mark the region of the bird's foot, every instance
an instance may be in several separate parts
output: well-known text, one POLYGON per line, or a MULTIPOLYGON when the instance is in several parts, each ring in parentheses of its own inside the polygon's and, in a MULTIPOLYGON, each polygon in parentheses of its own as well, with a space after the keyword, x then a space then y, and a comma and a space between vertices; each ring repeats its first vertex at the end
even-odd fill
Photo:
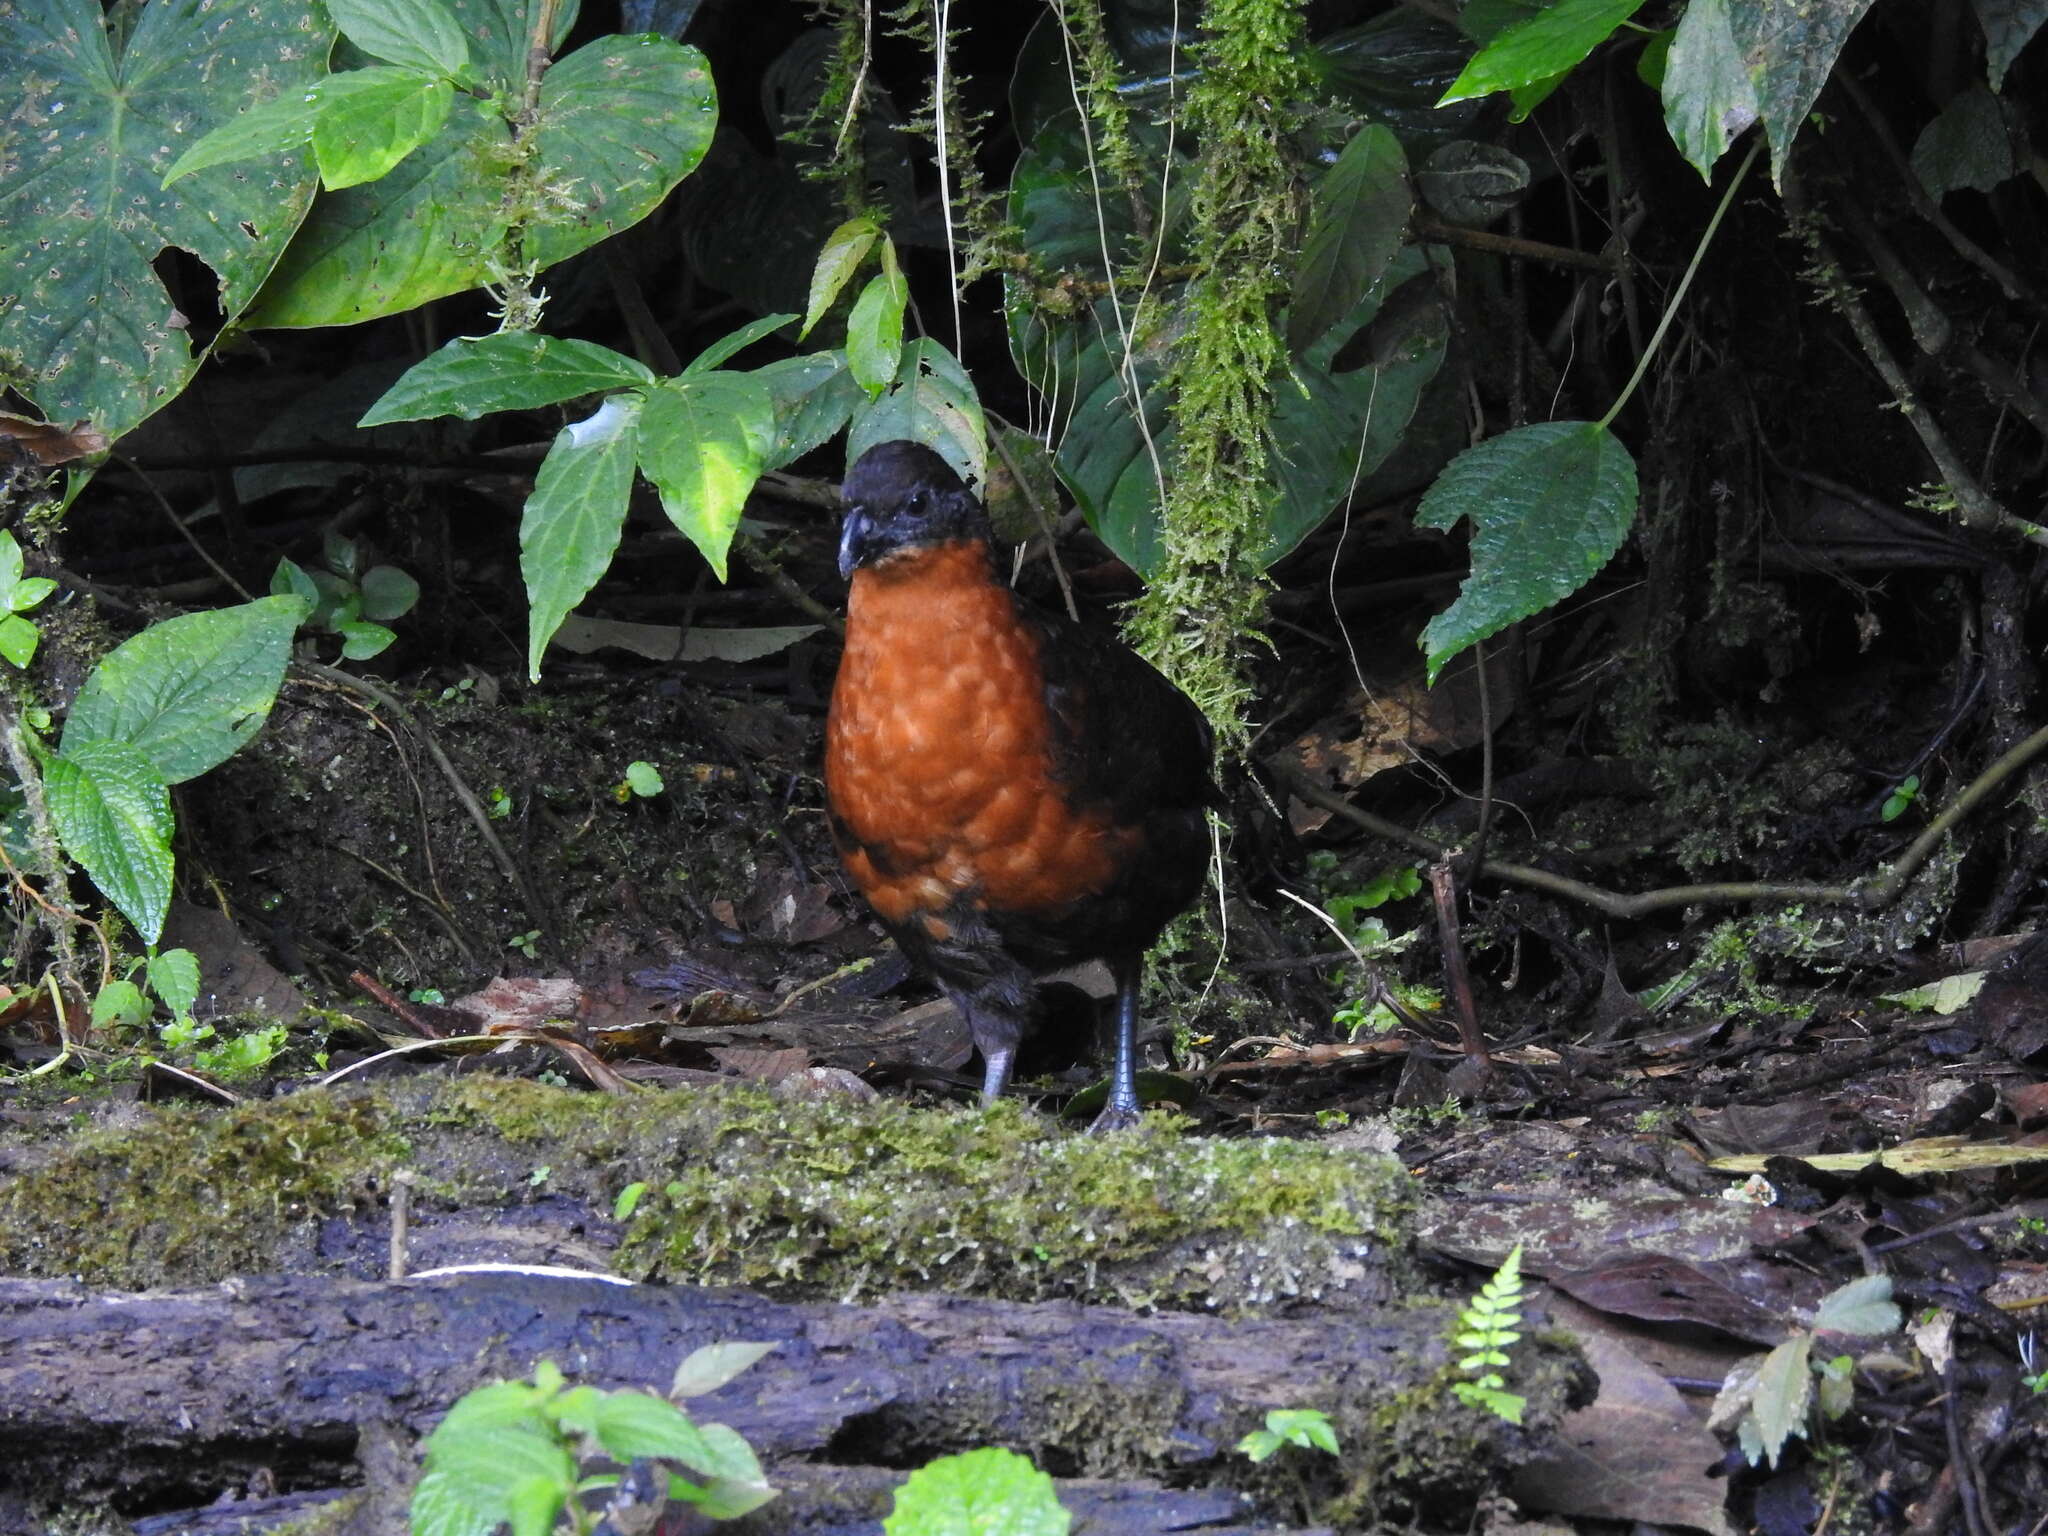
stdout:
POLYGON ((1112 1103, 1105 1107, 1089 1127, 1090 1134, 1101 1134, 1137 1128, 1142 1122, 1142 1112, 1136 1104, 1122 1105, 1112 1103))

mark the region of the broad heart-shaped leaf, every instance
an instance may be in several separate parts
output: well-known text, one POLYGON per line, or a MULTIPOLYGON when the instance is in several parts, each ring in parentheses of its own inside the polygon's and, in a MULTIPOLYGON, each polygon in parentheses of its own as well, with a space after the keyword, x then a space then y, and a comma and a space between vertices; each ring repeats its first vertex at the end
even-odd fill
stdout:
POLYGON ((914 440, 933 448, 964 478, 979 480, 985 475, 986 425, 976 390, 953 355, 938 342, 923 337, 904 345, 894 378, 880 396, 857 410, 849 426, 847 463, 852 464, 870 447, 893 440, 914 440))
MULTIPOLYGON (((455 110, 439 133, 380 180, 323 196, 247 319, 253 325, 294 327, 345 323, 397 312, 486 282, 499 252, 509 139, 505 122, 475 102, 455 110)), ((529 247, 544 268, 638 222, 696 165, 710 142, 717 114, 710 72, 698 50, 651 36, 599 38, 551 66, 543 81, 534 172, 548 187, 568 189, 573 208, 529 230, 529 247)), ((447 0, 470 35, 474 72, 507 90, 524 78, 523 0, 447 0)))
POLYGON ((1830 74, 1851 30, 1869 8, 1873 0, 1746 0, 1728 6, 1728 21, 1733 40, 1755 85, 1757 106, 1770 140, 1773 182, 1779 184, 1792 143, 1830 74))
POLYGON ((1411 208, 1406 158, 1391 129, 1370 122, 1354 135, 1335 162, 1315 183, 1313 218, 1296 275, 1286 322, 1289 351, 1300 352, 1326 333, 1374 289, 1399 249, 1411 208))
POLYGON ((70 856, 90 874, 98 888, 126 916, 146 943, 153 945, 159 940, 170 898, 174 868, 171 842, 174 824, 167 783, 147 756, 135 746, 112 740, 88 740, 51 758, 44 768, 44 791, 57 834, 70 856))
POLYGON ((776 443, 774 408, 767 384, 751 374, 718 371, 680 376, 646 392, 639 430, 639 466, 654 487, 670 520, 697 546, 721 581, 725 580, 729 547, 746 500, 776 443))
POLYGON ((1442 105, 1539 82, 1574 68, 1643 4, 1645 0, 1559 0, 1529 19, 1505 28, 1474 56, 1440 101, 1442 105))
POLYGON ((118 741, 140 751, 167 784, 184 782, 225 760, 263 726, 282 681, 293 633, 309 608, 302 596, 286 595, 161 621, 124 642, 98 663, 75 698, 61 738, 64 753, 75 757, 87 742, 118 741))
POLYGON ((1667 129, 1680 153, 1706 179, 1731 142, 1755 122, 1759 112, 1756 89, 1730 26, 1729 14, 1733 0, 1691 0, 1675 31, 1666 63, 1662 96, 1667 129))
POLYGON ((1071 1518, 1059 1503, 1051 1478, 1024 1456, 1002 1448, 990 1447, 939 1458, 913 1473, 896 1492, 893 1507, 883 1524, 885 1536, 1067 1536, 1071 1518))
POLYGON ((595 343, 519 331, 452 340, 404 373, 358 422, 360 428, 447 415, 471 421, 501 410, 537 409, 600 391, 654 383, 655 373, 636 360, 595 343))
POLYGON ((462 78, 468 66, 469 50, 454 16, 437 0, 325 0, 330 17, 354 45, 377 60, 454 80, 462 78))
POLYGON ((12 0, 0 7, 0 106, 8 127, 0 157, 0 356, 0 383, 18 390, 52 420, 86 419, 109 438, 119 437, 176 395, 199 365, 176 302, 151 267, 166 247, 190 252, 210 267, 219 287, 193 299, 220 306, 230 321, 242 314, 304 217, 315 186, 310 157, 295 154, 259 167, 219 165, 165 190, 162 177, 187 146, 252 104, 303 91, 322 76, 333 34, 311 0, 225 0, 208 6, 160 2, 143 7, 117 53, 96 0, 12 0))
POLYGON ((312 144, 324 187, 333 192, 377 179, 438 133, 450 115, 454 92, 448 81, 407 69, 379 66, 330 77, 313 131, 312 144))
POLYGON ((588 419, 565 427, 556 437, 537 474, 534 489, 526 502, 520 529, 521 566, 529 601, 529 679, 538 681, 541 655, 565 616, 606 571, 617 548, 632 485, 641 402, 634 394, 612 396, 588 419))
POLYGON ((1448 531, 1461 517, 1472 520, 1471 570, 1451 608, 1430 621, 1422 636, 1431 684, 1449 660, 1479 641, 1562 600, 1595 576, 1619 548, 1635 517, 1638 475, 1628 451, 1605 428, 1587 422, 1549 422, 1520 428, 1476 445, 1453 460, 1425 494, 1414 519, 1419 526, 1448 531))

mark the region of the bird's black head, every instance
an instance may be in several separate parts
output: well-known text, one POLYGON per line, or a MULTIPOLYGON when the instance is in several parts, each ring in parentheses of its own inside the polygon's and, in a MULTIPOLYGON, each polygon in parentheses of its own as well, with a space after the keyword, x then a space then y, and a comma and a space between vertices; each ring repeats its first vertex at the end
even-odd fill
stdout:
POLYGON ((856 568, 884 560, 901 551, 967 539, 990 540, 990 525, 978 499, 943 458, 922 444, 901 440, 879 444, 863 453, 842 483, 846 508, 839 554, 840 573, 849 579, 856 568))

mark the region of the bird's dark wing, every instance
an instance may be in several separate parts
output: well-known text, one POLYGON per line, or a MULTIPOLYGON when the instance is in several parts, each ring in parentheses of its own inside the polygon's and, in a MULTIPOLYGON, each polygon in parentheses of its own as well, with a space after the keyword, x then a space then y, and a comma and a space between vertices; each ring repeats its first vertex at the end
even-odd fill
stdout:
POLYGON ((1053 770, 1078 802, 1104 806, 1119 824, 1140 824, 1162 812, 1191 811, 1223 803, 1211 776, 1213 733, 1204 717, 1188 697, 1112 634, 1077 624, 1063 616, 1038 610, 1019 600, 1020 616, 1039 633, 1041 669, 1054 739, 1053 770))

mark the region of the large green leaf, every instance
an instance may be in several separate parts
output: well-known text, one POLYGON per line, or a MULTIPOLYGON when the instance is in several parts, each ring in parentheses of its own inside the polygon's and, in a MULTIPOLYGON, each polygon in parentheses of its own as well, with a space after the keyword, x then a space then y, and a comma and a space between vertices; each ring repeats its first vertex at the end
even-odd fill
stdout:
POLYGON ((606 571, 616 550, 627 509, 634 471, 640 399, 623 393, 610 398, 590 417, 561 430, 543 461, 524 509, 520 531, 521 566, 529 601, 529 674, 537 682, 542 654, 563 619, 606 571))
POLYGON ((87 742, 119 742, 140 751, 166 783, 178 784, 224 761, 263 726, 282 681, 292 636, 309 605, 301 596, 275 596, 232 607, 176 617, 153 625, 114 649, 93 670, 73 702, 61 739, 64 752, 75 757, 87 742))
POLYGON ((1315 185, 1313 217, 1295 276, 1287 323, 1287 342, 1292 351, 1305 349, 1332 328, 1375 289, 1400 246, 1411 208, 1405 155, 1391 129, 1369 123, 1357 133, 1315 185))
POLYGON ((1675 32, 1666 64, 1662 94, 1667 130, 1683 156, 1706 178, 1734 139, 1756 122, 1759 111, 1756 90, 1729 24, 1731 0, 1692 0, 1675 32))
POLYGON ((671 521, 698 547, 722 582, 726 576, 727 553, 745 501, 776 444, 774 405, 767 384, 751 374, 717 371, 682 376, 647 391, 639 428, 639 465, 654 486, 671 521))
POLYGON ((857 410, 848 428, 848 464, 879 443, 907 439, 925 444, 941 455, 963 478, 980 479, 985 475, 986 423, 976 390, 953 355, 939 343, 926 337, 904 344, 896 375, 880 396, 857 410))
MULTIPOLYGON (((323 196, 248 317, 256 326, 338 325, 401 311, 489 280, 504 230, 502 210, 509 140, 503 119, 472 103, 458 108, 432 140, 415 150, 381 180, 323 196)), ((549 68, 541 90, 535 171, 545 186, 567 190, 569 207, 529 230, 529 247, 543 268, 641 220, 697 164, 710 142, 717 116, 709 67, 696 49, 648 36, 599 38, 549 68)), ((450 0, 470 32, 473 70, 507 91, 524 76, 524 46, 516 19, 525 16, 522 0, 450 0)))
POLYGON ((1421 638, 1432 684, 1448 660, 1509 625, 1544 610, 1583 586, 1613 557, 1633 522, 1637 504, 1637 473, 1627 449, 1599 424, 1569 421, 1534 424, 1482 442, 1454 458, 1425 495, 1414 519, 1419 526, 1448 531, 1461 517, 1472 521, 1471 570, 1452 607, 1429 622, 1421 638))
POLYGON ((1026 1457, 1003 1448, 989 1447, 939 1458, 912 1473, 896 1493, 892 1509, 882 1524, 886 1536, 1066 1536, 1071 1524, 1069 1513, 1060 1505, 1052 1479, 1026 1457))
POLYGON ((188 302, 219 306, 232 320, 249 305, 305 214, 315 184, 309 157, 296 151, 255 172, 248 166, 215 166, 165 190, 162 177, 183 148, 248 107, 306 88, 321 77, 333 34, 309 0, 226 0, 205 6, 162 0, 143 7, 124 45, 110 38, 97 0, 0 0, 0 289, 0 383, 18 390, 53 420, 87 419, 113 439, 176 396, 200 363, 174 299, 151 267, 166 248, 188 251, 213 270, 219 293, 194 294, 188 302))
POLYGON ((653 383, 656 375, 639 361, 592 342, 546 336, 535 332, 502 332, 479 338, 456 338, 408 370, 360 419, 361 428, 448 415, 471 421, 496 411, 536 409, 600 391, 653 383))
POLYGON ((1558 0, 1542 11, 1503 30, 1478 51, 1441 100, 1446 104, 1542 82, 1573 69, 1638 9, 1645 0, 1558 0))
POLYGON ((154 945, 161 936, 172 887, 174 865, 171 844, 174 822, 167 784, 147 756, 135 746, 114 740, 85 740, 50 759, 43 770, 46 799, 57 833, 69 855, 87 870, 102 893, 127 916, 145 942, 154 945))
POLYGON ((1790 148, 1835 64, 1851 30, 1869 8, 1873 0, 1747 0, 1728 6, 1729 29, 1756 90, 1756 103, 1770 140, 1773 182, 1779 184, 1790 148))

